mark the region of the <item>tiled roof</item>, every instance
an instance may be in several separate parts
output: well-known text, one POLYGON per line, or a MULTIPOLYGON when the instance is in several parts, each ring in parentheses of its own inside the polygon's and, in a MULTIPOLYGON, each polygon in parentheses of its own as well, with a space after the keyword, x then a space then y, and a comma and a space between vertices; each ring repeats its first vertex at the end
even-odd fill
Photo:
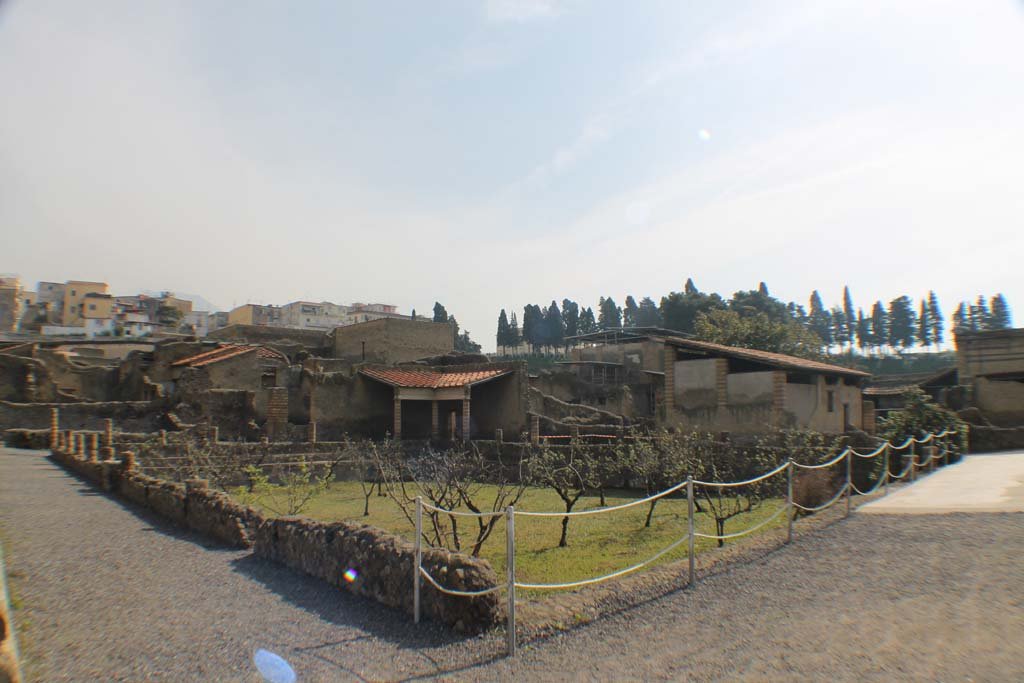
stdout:
POLYGON ((508 369, 501 369, 461 372, 441 372, 433 370, 399 368, 364 368, 360 372, 369 377, 396 387, 411 388, 456 388, 474 384, 513 372, 508 369))
POLYGON ((713 343, 688 339, 672 338, 666 338, 664 343, 680 348, 696 351, 700 351, 762 363, 780 368, 842 375, 856 377, 870 377, 869 373, 845 367, 820 362, 783 354, 739 347, 734 347, 713 343))
POLYGON ((262 346, 251 346, 231 344, 225 344, 214 349, 172 362, 172 367, 202 367, 233 358, 255 351, 260 359, 277 360, 288 362, 286 358, 278 352, 262 346))

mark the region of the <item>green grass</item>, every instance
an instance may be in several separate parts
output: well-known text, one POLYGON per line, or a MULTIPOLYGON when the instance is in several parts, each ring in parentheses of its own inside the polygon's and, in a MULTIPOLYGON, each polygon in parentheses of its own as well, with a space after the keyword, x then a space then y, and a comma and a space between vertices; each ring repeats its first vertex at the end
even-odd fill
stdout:
MULTIPOLYGON (((685 498, 665 498, 658 502, 650 528, 643 527, 649 506, 645 504, 624 510, 569 519, 568 547, 558 548, 562 518, 536 518, 516 516, 516 574, 519 581, 530 583, 559 583, 581 580, 616 571, 645 560, 687 534, 687 503, 685 498)), ((363 497, 359 482, 333 482, 326 493, 314 500, 302 514, 323 521, 346 520, 368 524, 392 531, 412 541, 414 529, 391 498, 374 495, 370 498, 370 516, 363 517, 363 497)), ((503 518, 482 548, 481 556, 489 560, 500 577, 504 575, 506 564, 506 530, 503 518)), ((556 493, 548 489, 530 488, 515 508, 530 511, 562 511, 565 507, 556 493)), ((729 519, 725 533, 733 533, 753 526, 771 516, 783 504, 780 499, 767 500, 753 511, 729 519)), ((463 531, 463 550, 468 549, 475 537, 476 520, 459 517, 459 528, 463 531)), ((608 507, 636 500, 637 491, 607 491, 608 507)), ((715 534, 714 518, 699 512, 695 517, 696 530, 701 533, 715 534)), ((684 541, 680 546, 658 560, 658 564, 686 558, 687 545, 684 541)), ((599 498, 589 496, 580 499, 573 511, 599 508, 599 498)), ((697 538, 697 553, 716 547, 716 540, 697 538)), ((785 514, 780 516, 754 534, 785 525, 785 514)))

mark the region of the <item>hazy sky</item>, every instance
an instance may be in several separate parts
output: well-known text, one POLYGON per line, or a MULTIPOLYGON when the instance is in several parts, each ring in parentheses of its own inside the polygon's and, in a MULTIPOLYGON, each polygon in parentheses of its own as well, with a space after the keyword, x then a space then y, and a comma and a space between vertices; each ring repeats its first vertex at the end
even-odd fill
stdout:
POLYGON ((0 271, 18 273, 26 280, 103 279, 119 294, 154 288, 197 293, 225 308, 248 302, 285 303, 297 299, 386 302, 424 313, 439 299, 486 348, 493 348, 497 311, 569 297, 595 307, 599 295, 660 297, 692 276, 700 289, 729 293, 766 281, 776 297, 804 302, 814 287, 833 305, 849 283, 857 305, 936 290, 948 315, 961 298, 1003 291, 1024 322, 1024 189, 1024 4, 1010 0, 901 0, 897 2, 596 2, 545 0, 414 2, 181 2, 0 0, 0 271))

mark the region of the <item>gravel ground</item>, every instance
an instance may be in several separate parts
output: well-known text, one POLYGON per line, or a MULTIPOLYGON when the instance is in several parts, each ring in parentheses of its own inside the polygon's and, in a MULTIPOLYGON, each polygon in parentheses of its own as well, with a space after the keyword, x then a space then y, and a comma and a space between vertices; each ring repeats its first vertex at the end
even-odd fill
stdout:
POLYGON ((212 547, 94 491, 36 453, 0 450, 0 514, 14 588, 25 607, 16 612, 30 680, 259 680, 252 665, 253 650, 262 647, 286 657, 298 671, 300 681, 369 680, 441 677, 463 680, 666 679, 713 680, 885 680, 988 681, 1024 680, 1024 540, 1024 513, 893 516, 857 514, 757 560, 703 579, 694 590, 677 592, 575 630, 522 648, 516 662, 501 659, 501 635, 465 641, 438 629, 413 627, 405 616, 238 552, 212 547))

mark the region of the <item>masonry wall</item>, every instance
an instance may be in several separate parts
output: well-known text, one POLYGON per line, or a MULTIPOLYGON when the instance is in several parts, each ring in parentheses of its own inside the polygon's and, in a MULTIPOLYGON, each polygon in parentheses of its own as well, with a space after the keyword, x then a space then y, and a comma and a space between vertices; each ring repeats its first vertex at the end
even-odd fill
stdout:
POLYGON ((104 420, 108 418, 113 419, 118 428, 130 431, 148 432, 156 430, 156 419, 163 409, 162 403, 151 402, 19 403, 0 401, 0 428, 16 428, 39 429, 49 428, 52 407, 60 409, 61 429, 92 430, 99 430, 103 428, 104 420))
POLYGON ((364 360, 363 354, 365 342, 365 362, 388 364, 408 362, 452 352, 454 348, 453 328, 449 324, 386 318, 337 328, 332 333, 334 338, 333 353, 335 358, 358 362, 364 360))
POLYGON ((1011 426, 1024 425, 1024 381, 1018 380, 1000 380, 977 377, 974 382, 973 391, 973 404, 980 409, 987 419, 995 425, 1004 426, 1011 426))

